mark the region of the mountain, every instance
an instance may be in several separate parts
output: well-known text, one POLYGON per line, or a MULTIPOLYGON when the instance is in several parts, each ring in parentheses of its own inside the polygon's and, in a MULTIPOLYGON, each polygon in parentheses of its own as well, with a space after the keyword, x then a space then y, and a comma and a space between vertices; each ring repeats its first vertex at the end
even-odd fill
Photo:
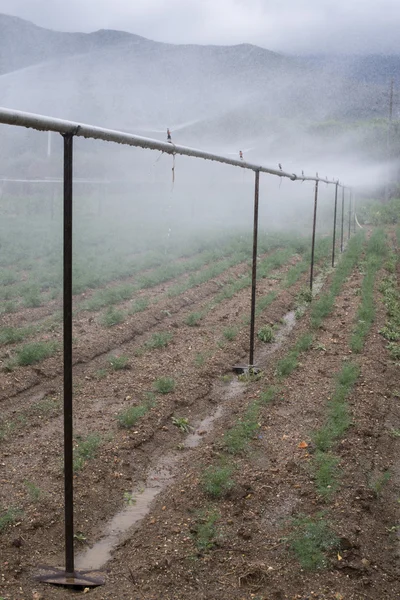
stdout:
POLYGON ((90 34, 78 33, 67 33, 48 30, 22 19, 0 13, 0 75, 6 73, 58 58, 87 53, 102 49, 111 48, 127 42, 136 43, 145 39, 133 34, 118 31, 102 30, 90 34))
MULTIPOLYGON (((133 132, 165 140, 166 127, 170 128, 177 143, 206 147, 226 153, 238 154, 240 148, 245 149, 249 160, 270 161, 279 154, 292 164, 323 153, 343 156, 352 155, 355 151, 370 152, 374 145, 365 146, 365 140, 358 130, 348 135, 343 130, 314 128, 314 123, 361 121, 387 115, 387 82, 380 72, 389 72, 398 58, 367 59, 312 57, 302 58, 283 55, 249 44, 229 46, 177 45, 158 42, 125 32, 103 30, 87 34, 50 31, 18 18, 0 14, 0 106, 44 114, 133 132)), ((37 138, 8 130, 2 137, 12 136, 18 150, 15 154, 24 165, 33 153, 37 138)), ((0 149, 0 163, 10 165, 10 151, 0 149)))

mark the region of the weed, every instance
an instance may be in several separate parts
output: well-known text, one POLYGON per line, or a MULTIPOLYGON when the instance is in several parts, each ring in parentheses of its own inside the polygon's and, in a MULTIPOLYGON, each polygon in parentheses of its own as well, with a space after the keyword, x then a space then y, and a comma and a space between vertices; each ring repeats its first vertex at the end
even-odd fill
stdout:
POLYGON ((391 323, 386 325, 378 332, 383 336, 383 337, 389 341, 393 342, 398 341, 400 340, 400 330, 391 323))
POLYGON ((114 306, 110 306, 104 314, 101 319, 101 324, 107 327, 111 327, 124 322, 125 318, 125 314, 122 310, 117 310, 114 306))
POLYGON ((394 429, 390 431, 390 433, 393 437, 400 438, 400 429, 394 429))
POLYGON ((223 335, 228 341, 232 341, 237 337, 238 333, 238 332, 237 328, 233 327, 228 327, 223 330, 223 335))
POLYGON ((61 410, 61 401, 56 397, 46 397, 32 405, 29 412, 32 413, 37 414, 48 417, 58 415, 61 410))
POLYGON ((0 345, 4 345, 16 343, 23 341, 31 333, 32 329, 29 327, 21 328, 5 327, 0 330, 0 345))
POLYGON ((309 350, 311 348, 313 340, 313 335, 310 333, 306 333, 301 336, 298 340, 295 345, 295 350, 300 353, 301 352, 305 352, 309 350))
POLYGON ((163 394, 165 394, 173 392, 175 387, 175 382, 173 378, 167 377, 162 377, 153 382, 153 387, 156 392, 163 394))
POLYGON ((203 316, 201 312, 193 312, 188 315, 185 319, 185 324, 192 327, 195 326, 199 325, 200 321, 202 320, 203 316))
POLYGON ((22 366, 26 366, 40 362, 47 358, 51 356, 57 351, 58 345, 56 342, 33 342, 23 346, 16 351, 16 355, 15 364, 22 366))
POLYGON ((264 325, 264 326, 260 328, 257 334, 258 339, 263 342, 266 343, 270 343, 274 341, 274 334, 273 329, 272 327, 268 325, 264 325))
POLYGON ((338 476, 337 467, 340 459, 326 452, 317 452, 314 459, 314 465, 315 471, 314 475, 315 479, 316 487, 318 494, 326 498, 336 491, 337 487, 337 474, 338 476))
POLYGON ((77 443, 74 449, 73 468, 74 472, 79 472, 87 461, 94 458, 102 441, 100 434, 89 434, 86 439, 84 439, 77 435, 77 443))
POLYGON ((145 349, 150 350, 157 348, 162 348, 168 346, 173 337, 173 334, 168 332, 155 332, 151 337, 144 345, 145 349))
POLYGON ((258 370, 251 367, 248 367, 250 368, 243 373, 239 375, 238 376, 238 380, 245 383, 249 383, 257 381, 261 379, 263 375, 263 372, 258 370))
POLYGON ((194 358, 194 363, 196 367, 200 367, 204 366, 206 360, 206 356, 202 353, 196 353, 195 360, 194 358))
POLYGON ((74 540, 75 540, 81 543, 85 543, 87 539, 87 537, 84 533, 80 531, 76 531, 73 536, 74 540))
POLYGON ((30 497, 33 502, 38 502, 42 495, 42 492, 40 488, 34 483, 27 480, 25 480, 24 483, 27 489, 28 493, 30 497))
POLYGON ((11 421, 0 421, 0 442, 5 441, 9 436, 15 428, 15 424, 11 421))
POLYGON ((291 536, 289 540, 290 545, 303 569, 312 570, 324 568, 328 565, 328 561, 326 553, 339 549, 340 545, 339 539, 330 528, 323 514, 319 513, 315 518, 307 516, 301 516, 294 520, 295 531, 291 536))
POLYGON ((388 349, 390 353, 392 358, 397 361, 398 360, 400 360, 400 344, 393 342, 389 342, 388 346, 387 344, 387 349, 388 349))
POLYGON ((35 287, 34 287, 27 290, 24 297, 24 303, 25 307, 32 308, 38 307, 41 306, 42 301, 40 296, 40 292, 39 288, 35 287))
POLYGON ((231 382, 232 378, 232 376, 228 374, 227 374, 220 376, 220 378, 221 382, 225 384, 229 384, 231 382))
POLYGON ((129 407, 122 411, 117 415, 117 419, 120 426, 128 429, 134 426, 140 418, 142 418, 150 409, 150 405, 145 404, 129 407))
POLYGON ((371 480, 370 487, 372 491, 373 491, 375 496, 378 497, 380 496, 385 486, 387 485, 391 478, 391 473, 387 470, 378 477, 372 481, 371 480))
POLYGON ((110 366, 112 370, 116 371, 119 370, 128 369, 129 367, 129 361, 128 357, 124 356, 120 355, 122 356, 114 356, 110 357, 108 361, 110 366))
POLYGON ((128 312, 128 314, 132 315, 137 313, 139 312, 143 312, 149 305, 150 301, 148 298, 142 297, 144 298, 139 298, 134 301, 128 312))
POLYGON ((226 496, 235 484, 231 477, 234 469, 230 466, 209 466, 204 472, 202 476, 202 483, 204 491, 213 498, 220 498, 226 496))
POLYGON ((270 404, 274 401, 276 397, 280 392, 280 388, 277 386, 269 386, 265 391, 261 392, 260 398, 260 402, 263 404, 270 404))
POLYGON ((125 503, 129 506, 136 504, 136 500, 131 492, 124 492, 124 499, 125 503))
POLYGON ((220 513, 215 509, 213 510, 204 511, 199 513, 194 533, 196 546, 199 552, 204 553, 210 551, 215 545, 218 538, 218 532, 216 526, 218 519, 220 519, 220 513))
POLYGON ((224 436, 223 443, 224 446, 229 453, 234 455, 243 452, 259 427, 258 419, 259 405, 255 402, 249 405, 243 418, 238 421, 236 425, 227 431, 224 436))
POLYGON ((11 285, 17 281, 17 279, 16 274, 9 270, 1 270, 0 275, 0 285, 3 286, 11 285))
POLYGON ((172 423, 177 427, 183 432, 188 433, 193 429, 190 425, 188 419, 183 417, 172 417, 172 423))
POLYGON ((298 356, 298 352, 291 350, 285 357, 278 361, 276 369, 276 373, 280 378, 284 378, 288 376, 297 368, 298 364, 297 358, 298 356))
POLYGON ((308 287, 302 289, 297 296, 297 301, 301 304, 308 304, 312 302, 312 293, 311 289, 308 287))
POLYGON ((18 508, 10 507, 7 509, 3 509, 0 505, 0 534, 9 526, 16 522, 17 518, 20 518, 21 512, 18 508))
POLYGON ((311 323, 314 328, 319 328, 322 322, 331 312, 333 308, 335 299, 342 287, 345 280, 349 276, 357 262, 361 253, 364 238, 364 234, 356 234, 349 242, 347 250, 339 264, 333 276, 331 285, 329 290, 324 294, 317 301, 313 303, 311 311, 311 323))
POLYGON ((102 368, 95 371, 95 374, 94 374, 97 379, 102 379, 106 377, 108 373, 107 369, 102 368))

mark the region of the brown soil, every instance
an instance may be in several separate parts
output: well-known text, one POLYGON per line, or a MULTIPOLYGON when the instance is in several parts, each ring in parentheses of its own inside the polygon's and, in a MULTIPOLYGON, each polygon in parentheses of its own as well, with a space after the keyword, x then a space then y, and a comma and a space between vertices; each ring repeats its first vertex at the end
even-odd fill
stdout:
MULTIPOLYGON (((308 314, 299 320, 284 342, 270 347, 258 342, 256 352, 257 364, 264 370, 262 379, 252 383, 239 383, 235 377, 222 381, 221 376, 230 373, 232 364, 247 361, 248 331, 241 318, 249 313, 249 289, 244 290, 212 309, 196 328, 185 325, 187 315, 202 308, 218 290, 218 278, 173 299, 168 298, 112 330, 103 330, 89 314, 75 322, 75 430, 82 437, 93 431, 103 436, 99 451, 75 477, 75 528, 87 539, 75 542, 78 557, 105 535, 108 522, 125 507, 129 513, 130 493, 137 499, 132 514, 154 495, 149 512, 122 536, 107 565, 106 585, 89 592, 96 599, 195 600, 356 599, 393 600, 400 597, 397 526, 400 473, 397 458, 400 442, 390 431, 400 429, 397 366, 390 361, 383 338, 377 333, 386 320, 378 289, 376 295, 377 317, 362 354, 356 357, 362 372, 349 399, 353 424, 335 449, 340 458, 340 488, 327 503, 318 496, 310 467, 314 456, 310 433, 326 421, 328 399, 333 391, 334 375, 350 357, 349 337, 359 301, 360 273, 355 270, 337 299, 333 313, 316 333, 312 349, 301 356, 300 365, 284 382, 276 402, 263 407, 258 431, 247 452, 233 457, 235 488, 222 500, 209 499, 200 482, 204 468, 220 460, 224 432, 235 423, 252 400, 275 379, 276 363, 301 334, 309 330, 308 314), (311 572, 301 569, 286 540, 293 529, 293 517, 300 514, 315 515, 323 510, 342 543, 340 553, 330 554, 328 568, 311 572), (172 394, 159 395, 153 408, 130 430, 118 428, 115 416, 125 407, 141 403, 156 378, 167 375, 174 378, 177 386, 172 394), (195 534, 199 511, 218 509, 216 545, 208 551, 198 551, 195 534), (174 335, 170 345, 138 356, 134 352, 156 331, 171 331, 174 335), (129 369, 97 376, 111 351, 129 357, 129 369), (191 442, 185 443, 186 435, 173 425, 171 416, 187 418, 197 431, 191 442), (230 324, 240 328, 234 341, 225 341, 222 330, 230 324), (378 481, 387 470, 392 478, 375 494, 371 483, 378 481), (217 413, 215 420, 201 421, 217 413)), ((0 505, 22 508, 21 519, 1 533, 0 592, 6 600, 65 598, 73 592, 37 583, 33 578, 39 564, 63 565, 62 432, 60 401, 61 361, 53 356, 37 368, 19 369, 2 377, 1 394, 2 419, 13 424, 13 430, 0 444, 0 505), (40 488, 39 500, 28 490, 31 482, 40 488)), ((295 296, 306 281, 306 276, 288 291, 282 288, 279 279, 264 279, 258 286, 259 297, 276 290, 277 298, 257 320, 256 330, 264 323, 276 324, 296 305, 295 296)), ((239 265, 232 274, 239 277, 243 270, 239 265)))

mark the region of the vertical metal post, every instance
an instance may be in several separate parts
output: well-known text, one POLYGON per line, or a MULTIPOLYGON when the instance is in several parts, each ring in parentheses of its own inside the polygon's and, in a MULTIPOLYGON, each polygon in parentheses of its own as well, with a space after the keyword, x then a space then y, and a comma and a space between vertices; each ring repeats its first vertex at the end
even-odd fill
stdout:
POLYGON ((348 224, 348 240, 350 240, 351 232, 351 223, 352 205, 352 189, 350 189, 349 198, 349 205, 348 224))
POLYGON ((336 235, 336 231, 337 211, 338 189, 339 182, 336 182, 335 189, 335 196, 334 211, 333 232, 332 253, 332 267, 336 266, 335 265, 335 253, 336 235))
POLYGON ((250 367, 254 365, 254 354, 255 320, 256 289, 257 265, 257 252, 258 230, 258 218, 259 196, 259 171, 255 171, 255 184, 254 207, 253 243, 252 272, 251 308, 250 333, 250 341, 249 364, 250 367))
POLYGON ((317 210, 318 192, 318 178, 315 183, 315 187, 314 210, 313 221, 312 244, 311 257, 310 280, 310 289, 312 292, 313 283, 314 263, 315 245, 316 223, 317 210))
POLYGON ((66 574, 74 574, 74 554, 73 537, 74 531, 73 508, 73 410, 72 401, 73 397, 72 376, 72 230, 73 208, 73 134, 64 134, 64 166, 63 219, 64 234, 63 239, 63 326, 64 376, 64 483, 65 505, 65 542, 66 574))
POLYGON ((342 197, 341 216, 341 254, 343 251, 344 231, 344 211, 345 193, 345 189, 343 185, 342 187, 342 197))
POLYGON ((353 195, 354 202, 353 213, 353 232, 356 233, 356 199, 357 197, 355 192, 353 195))

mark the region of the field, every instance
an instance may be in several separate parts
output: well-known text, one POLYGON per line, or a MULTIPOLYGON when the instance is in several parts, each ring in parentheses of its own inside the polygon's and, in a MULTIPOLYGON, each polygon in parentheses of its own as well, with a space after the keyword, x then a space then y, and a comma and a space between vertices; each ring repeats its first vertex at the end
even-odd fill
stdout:
MULTIPOLYGON (((74 433, 75 537, 77 567, 107 569, 107 585, 88 592, 94 599, 196 600, 211 599, 400 599, 398 570, 400 473, 397 457, 400 447, 400 422, 398 365, 400 360, 399 230, 368 226, 350 238, 334 269, 330 268, 331 236, 317 237, 314 295, 309 292, 310 237, 261 229, 259 236, 256 314, 256 362, 261 372, 234 375, 232 365, 248 363, 252 236, 246 229, 168 235, 163 229, 125 225, 100 217, 82 220, 75 232, 73 353, 75 429, 74 433)), ((34 216, 28 222, 10 214, 1 221, 0 292, 0 482, 0 599, 66 598, 70 591, 37 583, 33 578, 39 564, 63 566, 62 363, 62 290, 61 223, 34 216)))

